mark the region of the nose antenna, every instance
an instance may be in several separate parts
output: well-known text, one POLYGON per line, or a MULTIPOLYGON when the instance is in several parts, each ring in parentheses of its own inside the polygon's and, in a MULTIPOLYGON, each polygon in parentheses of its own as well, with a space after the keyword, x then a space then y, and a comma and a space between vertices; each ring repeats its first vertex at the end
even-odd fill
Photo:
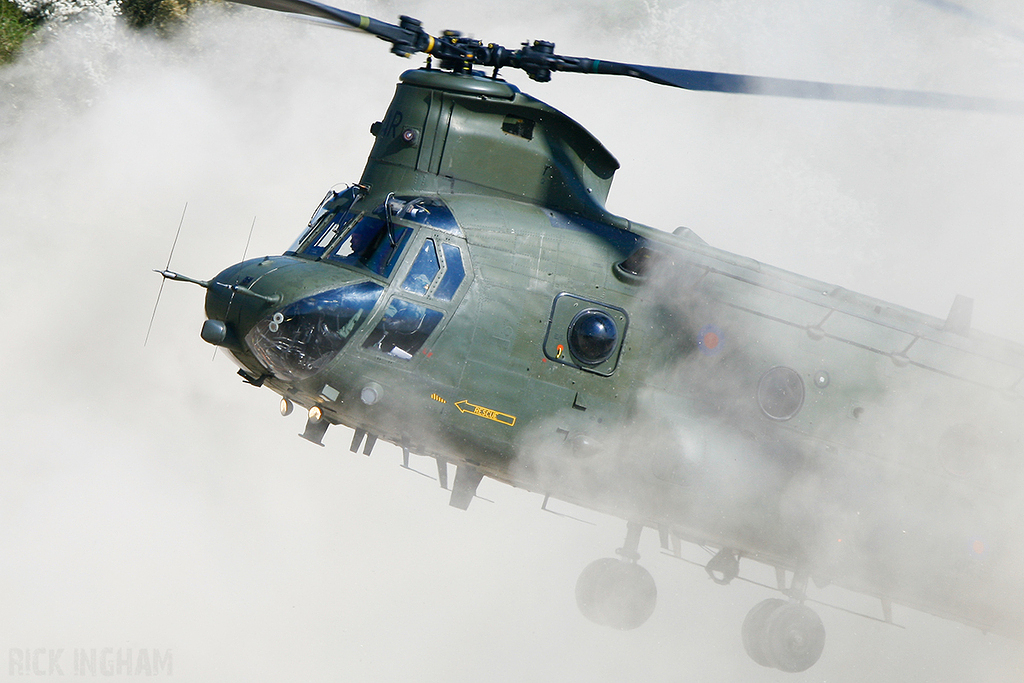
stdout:
POLYGON ((251 241, 257 217, 254 214, 254 216, 250 229, 245 247, 243 251, 242 261, 245 261, 251 241))
POLYGON ((198 280, 166 269, 162 270, 158 270, 154 269, 153 272, 159 273, 165 280, 171 280, 182 281, 192 283, 204 288, 208 288, 211 282, 204 280, 198 280))
POLYGON ((195 279, 166 269, 162 270, 153 270, 158 273, 166 280, 171 280, 187 282, 197 285, 205 289, 209 289, 213 286, 220 286, 232 291, 270 303, 279 303, 282 299, 281 294, 267 295, 258 293, 243 285, 233 284, 229 284, 213 281, 195 279))
POLYGON ((174 240, 172 244, 164 271, 155 271, 160 273, 164 276, 161 282, 144 343, 144 347, 147 345, 155 318, 166 279, 176 279, 165 274, 169 273, 175 275, 168 270, 182 227, 185 214, 187 210, 188 203, 186 200, 181 216, 174 240))

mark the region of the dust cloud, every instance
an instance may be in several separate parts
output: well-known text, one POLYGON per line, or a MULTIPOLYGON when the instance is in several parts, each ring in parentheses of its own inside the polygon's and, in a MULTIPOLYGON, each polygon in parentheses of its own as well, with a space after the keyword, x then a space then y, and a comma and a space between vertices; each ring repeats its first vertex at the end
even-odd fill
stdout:
MULTIPOLYGON (((292 22, 266 12, 210 9, 172 40, 82 25, 65 27, 0 71, 0 311, 3 315, 2 484, 0 671, 35 653, 33 679, 74 676, 77 652, 105 651, 138 665, 141 650, 172 657, 174 677, 190 681, 319 680, 791 680, 748 661, 738 637, 743 616, 767 591, 750 585, 714 586, 701 570, 661 555, 650 531, 639 549, 659 585, 659 608, 646 626, 626 634, 590 625, 576 611, 572 589, 580 568, 622 544, 622 523, 579 509, 552 507, 593 524, 541 512, 539 498, 486 481, 468 513, 451 509, 436 482, 397 467, 400 454, 380 446, 370 458, 348 454, 346 430, 329 431, 322 450, 296 438, 302 419, 278 417, 275 395, 240 384, 232 364, 199 340, 203 293, 186 284, 166 286, 149 343, 142 347, 163 267, 187 202, 172 269, 203 279, 241 258, 254 219, 249 256, 283 251, 329 186, 358 179, 371 142, 367 127, 384 112, 399 72, 416 64, 393 57, 376 41, 292 22)), ((956 293, 975 297, 975 328, 1024 341, 1024 271, 1020 270, 1024 123, 1005 117, 693 94, 622 80, 561 75, 545 87, 510 73, 508 79, 576 117, 622 162, 608 205, 616 213, 667 230, 686 224, 713 245, 944 318, 956 293)), ((449 27, 509 46, 537 38, 556 41, 558 52, 630 62, 1023 98, 1024 43, 935 5, 907 0, 836 2, 722 2, 354 3, 345 7, 391 21, 400 13, 420 17, 433 33, 449 27)), ((1024 656, 1017 644, 897 607, 902 630, 822 608, 829 641, 821 661, 800 679, 830 681, 1006 681, 1022 677, 1024 656)), ((971 3, 971 8, 1024 28, 1024 11, 1008 0, 971 3)), ((827 588, 819 599, 874 612, 876 604, 827 588)), ((429 475, 432 461, 412 462, 429 475)))

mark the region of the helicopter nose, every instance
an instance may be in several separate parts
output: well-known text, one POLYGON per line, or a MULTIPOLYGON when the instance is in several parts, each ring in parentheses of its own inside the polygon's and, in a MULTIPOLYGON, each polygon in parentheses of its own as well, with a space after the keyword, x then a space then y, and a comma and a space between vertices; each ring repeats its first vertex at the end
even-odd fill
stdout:
POLYGON ((276 377, 287 380, 303 380, 317 373, 338 354, 366 320, 383 295, 385 287, 361 275, 321 263, 313 263, 284 256, 237 264, 219 274, 208 283, 206 305, 207 320, 204 325, 202 335, 207 342, 248 355, 276 377))
POLYGON ((201 332, 201 337, 209 343, 235 350, 244 350, 243 340, 246 333, 265 312, 270 307, 281 301, 281 295, 268 289, 274 283, 264 280, 265 276, 277 269, 267 263, 273 259, 259 259, 236 264, 226 269, 209 281, 205 304, 207 318, 201 332))

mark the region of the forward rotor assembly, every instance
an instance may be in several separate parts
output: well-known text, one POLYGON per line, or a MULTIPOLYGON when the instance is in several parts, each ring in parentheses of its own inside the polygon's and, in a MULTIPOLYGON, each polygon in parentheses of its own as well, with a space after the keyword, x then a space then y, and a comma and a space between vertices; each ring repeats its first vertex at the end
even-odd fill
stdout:
POLYGON ((323 23, 360 30, 392 44, 392 53, 405 57, 418 53, 424 53, 438 59, 442 68, 458 73, 467 73, 478 67, 492 68, 494 77, 501 68, 515 68, 525 71, 534 81, 547 82, 554 71, 626 76, 688 90, 906 106, 1024 115, 1024 102, 923 91, 853 85, 639 65, 554 54, 554 43, 540 40, 524 44, 517 50, 464 37, 457 31, 447 31, 439 39, 428 34, 417 19, 401 15, 398 26, 309 0, 230 0, 236 3, 311 17, 323 23))

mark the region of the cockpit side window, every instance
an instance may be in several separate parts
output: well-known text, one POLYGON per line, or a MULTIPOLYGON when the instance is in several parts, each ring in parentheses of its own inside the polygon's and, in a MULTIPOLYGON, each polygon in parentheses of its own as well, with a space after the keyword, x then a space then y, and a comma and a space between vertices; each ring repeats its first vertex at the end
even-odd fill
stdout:
POLYGON ((444 316, 442 312, 418 303, 395 297, 389 301, 383 317, 363 343, 363 348, 375 348, 384 353, 405 360, 413 358, 444 316))
POLYGON ((425 239, 425 241, 407 275, 402 284, 402 289, 406 291, 421 295, 425 295, 440 270, 436 246, 433 239, 425 239))
POLYGON ((456 245, 433 238, 426 238, 416 258, 402 283, 402 289, 409 292, 447 302, 452 300, 465 278, 466 272, 461 249, 456 245))

